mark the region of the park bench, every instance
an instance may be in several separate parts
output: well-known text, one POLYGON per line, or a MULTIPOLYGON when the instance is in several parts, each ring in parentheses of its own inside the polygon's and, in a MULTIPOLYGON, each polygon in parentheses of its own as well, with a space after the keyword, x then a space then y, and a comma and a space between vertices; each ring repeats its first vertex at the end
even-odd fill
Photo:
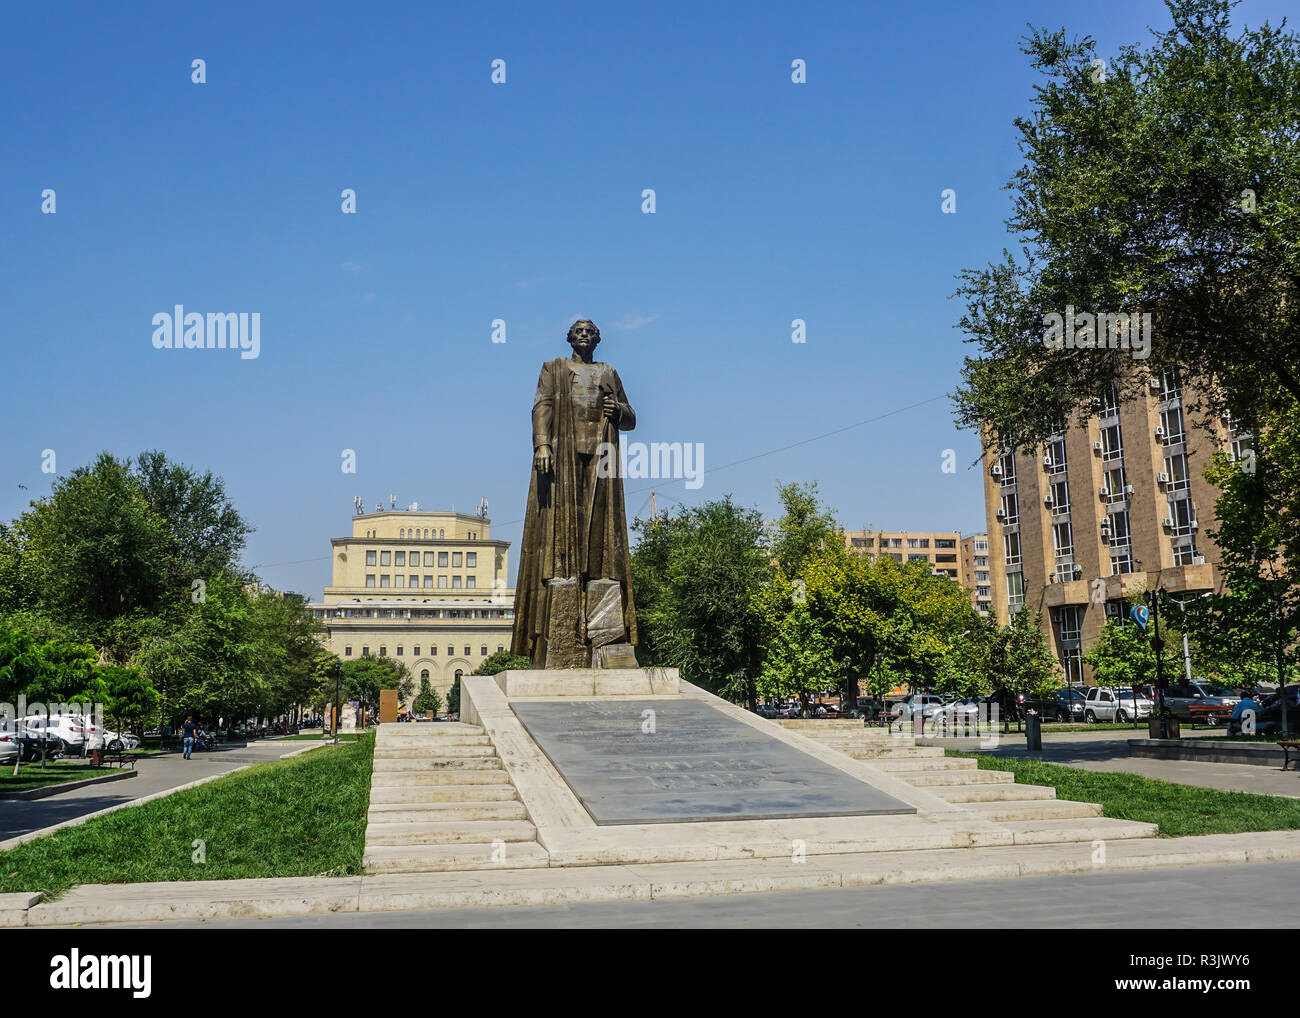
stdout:
MULTIPOLYGON (((1283 749, 1284 755, 1284 761, 1282 769, 1287 770, 1289 765, 1290 753, 1293 749, 1298 752, 1298 757, 1300 757, 1300 742, 1296 741, 1280 741, 1276 744, 1283 749)), ((1300 760, 1298 760, 1298 769, 1300 769, 1300 760)))
POLYGON ((136 758, 133 756, 127 756, 125 748, 119 748, 115 750, 105 749, 101 751, 101 763, 115 763, 120 769, 128 763, 133 771, 136 766, 136 758))

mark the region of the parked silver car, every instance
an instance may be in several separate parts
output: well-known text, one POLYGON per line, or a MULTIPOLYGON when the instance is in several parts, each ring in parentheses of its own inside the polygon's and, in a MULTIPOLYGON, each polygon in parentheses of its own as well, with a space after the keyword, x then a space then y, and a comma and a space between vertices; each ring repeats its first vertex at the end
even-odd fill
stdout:
POLYGON ((1130 689, 1112 689, 1108 687, 1094 686, 1088 689, 1084 705, 1084 718, 1087 723, 1117 721, 1121 723, 1133 720, 1139 720, 1149 717, 1154 707, 1153 701, 1144 695, 1137 695, 1130 689))
POLYGON ((1241 698, 1227 690, 1201 680, 1168 687, 1165 692, 1165 704, 1182 721, 1193 721, 1214 725, 1226 724, 1231 717, 1233 709, 1241 698))

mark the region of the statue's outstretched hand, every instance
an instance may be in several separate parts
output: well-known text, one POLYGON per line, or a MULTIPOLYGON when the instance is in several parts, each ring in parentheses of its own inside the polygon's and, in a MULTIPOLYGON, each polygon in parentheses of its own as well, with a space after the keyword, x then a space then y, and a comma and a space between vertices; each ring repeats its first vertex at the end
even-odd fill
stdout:
POLYGON ((547 446, 539 446, 535 452, 534 465, 537 471, 544 474, 552 472, 552 457, 550 448, 547 446))

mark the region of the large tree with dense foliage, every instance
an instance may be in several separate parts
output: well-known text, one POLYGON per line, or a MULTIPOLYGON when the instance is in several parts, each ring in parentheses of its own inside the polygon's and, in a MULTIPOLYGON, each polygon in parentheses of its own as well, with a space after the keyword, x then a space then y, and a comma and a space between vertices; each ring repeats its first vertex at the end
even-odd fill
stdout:
POLYGON ((636 594, 640 642, 637 652, 641 664, 680 668, 683 677, 713 691, 753 702, 761 659, 751 605, 752 595, 771 576, 770 555, 764 544, 765 527, 758 511, 739 507, 728 496, 696 507, 681 506, 657 521, 636 521, 637 546, 632 557, 633 582, 636 594))
POLYGON ((1040 443, 1063 420, 1080 420, 1107 385, 1133 393, 1165 365, 1182 370, 1184 399, 1211 411, 1229 410, 1253 428, 1268 411, 1300 400, 1300 252, 1300 147, 1295 124, 1300 101, 1300 39, 1276 27, 1231 30, 1232 0, 1166 0, 1174 23, 1148 46, 1126 45, 1103 66, 1093 38, 1067 39, 1065 31, 1033 30, 1022 49, 1046 80, 1036 89, 1032 113, 1015 121, 1025 162, 1009 184, 1014 206, 1008 225, 1024 252, 961 275, 966 309, 961 325, 980 352, 966 362, 956 401, 958 423, 1006 447, 1040 443), (1154 317, 1151 359, 1136 364, 1128 350, 1050 349, 1043 342, 1046 315, 1067 309, 1092 313, 1151 312, 1154 317))

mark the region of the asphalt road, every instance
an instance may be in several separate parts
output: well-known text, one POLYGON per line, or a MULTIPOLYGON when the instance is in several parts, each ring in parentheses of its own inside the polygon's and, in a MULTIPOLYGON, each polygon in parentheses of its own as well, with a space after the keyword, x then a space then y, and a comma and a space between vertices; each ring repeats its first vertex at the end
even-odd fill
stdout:
POLYGON ((137 924, 138 928, 450 929, 705 928, 968 929, 1184 929, 1217 928, 1264 929, 1300 927, 1300 911, 1277 907, 1300 879, 1300 861, 1057 876, 792 892, 550 906, 331 914, 260 920, 197 921, 137 924))

